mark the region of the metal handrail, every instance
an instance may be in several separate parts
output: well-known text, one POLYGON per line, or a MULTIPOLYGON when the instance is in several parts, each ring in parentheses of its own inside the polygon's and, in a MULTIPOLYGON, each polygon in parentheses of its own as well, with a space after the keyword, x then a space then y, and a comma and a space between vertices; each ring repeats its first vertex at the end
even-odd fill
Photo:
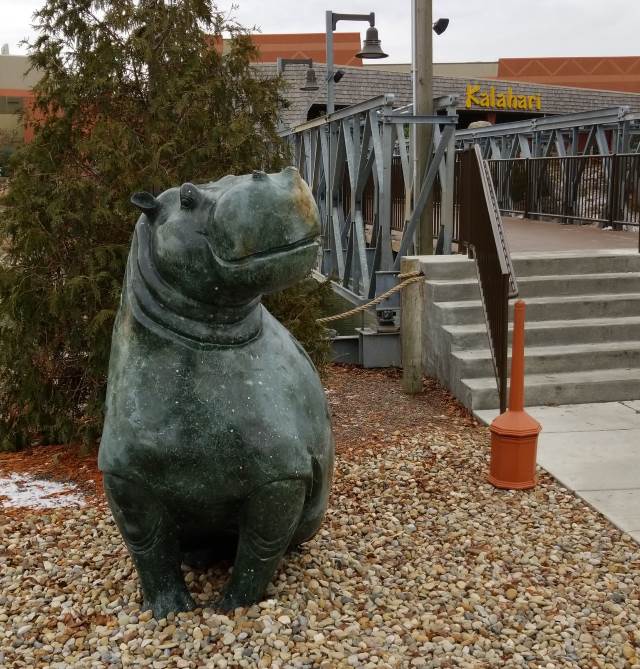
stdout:
POLYGON ((479 147, 476 145, 462 152, 461 159, 462 163, 460 185, 461 191, 460 234, 460 243, 467 248, 468 255, 476 261, 482 303, 499 395, 501 412, 506 411, 507 395, 508 336, 508 312, 509 298, 517 296, 518 290, 495 193, 487 166, 482 157, 479 147))

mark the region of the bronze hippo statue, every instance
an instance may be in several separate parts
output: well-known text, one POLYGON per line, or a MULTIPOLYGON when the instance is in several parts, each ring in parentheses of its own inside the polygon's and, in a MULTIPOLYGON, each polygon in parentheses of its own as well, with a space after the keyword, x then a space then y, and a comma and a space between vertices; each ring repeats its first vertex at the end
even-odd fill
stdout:
POLYGON ((131 201, 142 211, 133 236, 119 309, 113 331, 104 427, 98 458, 110 507, 136 567, 142 586, 144 604, 158 618, 195 607, 182 576, 181 563, 203 565, 231 548, 235 553, 234 572, 218 605, 225 610, 254 603, 262 597, 286 550, 310 539, 317 532, 326 510, 333 469, 334 446, 327 403, 316 369, 298 342, 261 304, 261 294, 283 289, 306 276, 318 254, 319 216, 311 192, 293 167, 279 173, 230 176, 199 186, 188 183, 155 196, 136 192, 131 201))

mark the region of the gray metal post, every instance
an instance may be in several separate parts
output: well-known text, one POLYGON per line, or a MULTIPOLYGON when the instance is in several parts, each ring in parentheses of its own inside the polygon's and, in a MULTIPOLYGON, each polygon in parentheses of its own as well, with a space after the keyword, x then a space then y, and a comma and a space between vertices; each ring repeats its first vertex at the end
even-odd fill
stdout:
MULTIPOLYGON (((326 59, 327 81, 327 90, 326 111, 327 115, 332 114, 335 110, 335 83, 333 79, 333 12, 329 10, 326 13, 326 59)), ((329 122, 328 131, 328 161, 329 171, 325 174, 326 192, 327 214, 327 228, 331 236, 333 233, 333 171, 332 167, 333 161, 333 154, 335 143, 334 130, 329 122)), ((337 255, 340 251, 340 244, 336 241, 334 246, 336 255, 335 259, 336 266, 343 271, 343 258, 337 255)))
MULTIPOLYGON (((455 178, 455 165, 456 157, 455 142, 456 144, 455 134, 451 134, 446 151, 445 174, 445 178, 441 183, 441 210, 440 208, 441 224, 443 227, 443 254, 452 254, 452 247, 454 220, 454 200, 455 178)), ((456 115, 456 106, 447 106, 447 115, 456 115)))
POLYGON ((326 56, 327 92, 326 111, 328 115, 335 111, 335 83, 333 78, 334 74, 333 33, 334 28, 333 23, 333 12, 329 10, 326 13, 326 56))
MULTIPOLYGON (((391 270, 393 263, 391 228, 392 204, 392 166, 394 142, 394 129, 392 123, 382 123, 382 182, 380 186, 380 198, 379 217, 382 248, 381 250, 380 269, 385 270, 391 270)), ((383 109, 387 114, 391 113, 393 105, 389 104, 383 109)))

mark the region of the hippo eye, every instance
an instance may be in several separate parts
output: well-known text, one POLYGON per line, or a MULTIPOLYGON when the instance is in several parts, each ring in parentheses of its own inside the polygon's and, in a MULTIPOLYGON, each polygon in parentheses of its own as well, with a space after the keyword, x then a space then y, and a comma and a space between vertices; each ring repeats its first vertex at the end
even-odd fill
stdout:
POLYGON ((180 187, 180 198, 181 208, 186 209, 192 209, 197 206, 201 199, 202 195, 199 189, 193 184, 187 182, 180 187))

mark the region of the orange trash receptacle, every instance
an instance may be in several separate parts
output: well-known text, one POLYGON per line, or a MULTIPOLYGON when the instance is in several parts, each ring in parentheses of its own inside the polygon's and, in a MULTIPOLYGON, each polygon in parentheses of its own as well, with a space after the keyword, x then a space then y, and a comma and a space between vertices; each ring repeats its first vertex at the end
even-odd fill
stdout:
POLYGON ((542 426, 524 410, 524 339, 525 303, 520 299, 515 305, 510 389, 509 396, 509 407, 506 412, 497 417, 490 426, 491 436, 491 453, 490 470, 488 478, 489 482, 496 487, 504 489, 525 489, 534 487, 537 483, 536 474, 536 460, 538 436, 542 426))

